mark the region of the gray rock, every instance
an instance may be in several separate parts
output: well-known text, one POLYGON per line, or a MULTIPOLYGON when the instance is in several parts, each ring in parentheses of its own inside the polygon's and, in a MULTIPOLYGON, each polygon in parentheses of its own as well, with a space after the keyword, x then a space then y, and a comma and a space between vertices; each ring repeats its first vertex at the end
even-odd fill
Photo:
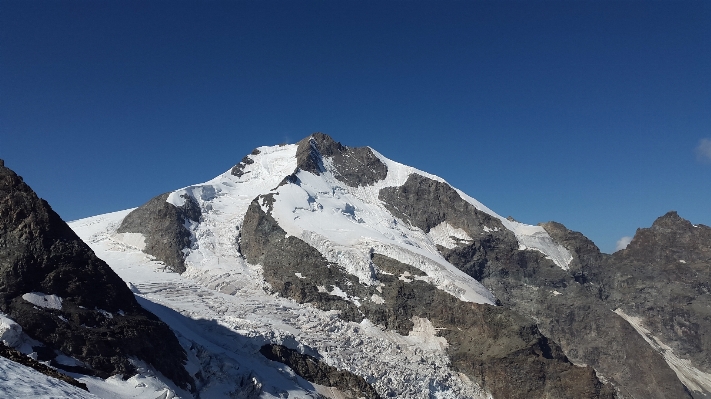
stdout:
POLYGON ((105 377, 116 374, 129 375, 135 371, 127 359, 134 357, 146 361, 181 387, 191 389, 193 381, 183 366, 187 356, 170 328, 155 316, 140 306, 126 285, 61 219, 44 200, 39 199, 20 177, 6 167, 0 167, 0 309, 20 325, 25 333, 49 347, 81 360, 98 376, 105 377), (63 299, 61 309, 36 306, 21 297, 25 294, 35 292, 58 296, 63 299), (114 317, 108 317, 100 310, 113 313, 114 317))
POLYGON ((505 229, 501 221, 484 212, 480 211, 463 199, 459 195, 450 185, 413 173, 401 187, 387 187, 380 190, 379 197, 385 204, 386 208, 395 216, 426 232, 445 221, 457 228, 461 228, 472 237, 492 236, 503 242, 511 243, 511 246, 517 247, 515 236, 509 230, 505 229), (486 232, 483 227, 493 230, 498 229, 498 231, 486 232))
POLYGON ((354 187, 371 185, 387 176, 387 166, 367 147, 347 147, 335 141, 329 136, 322 133, 316 133, 300 141, 297 150, 297 168, 318 175, 324 171, 323 158, 330 158, 335 168, 334 174, 336 178, 349 186, 354 187))
POLYGON ((187 195, 183 196, 185 202, 182 207, 177 207, 165 201, 170 193, 166 193, 152 199, 145 204, 129 213, 123 220, 116 232, 121 233, 139 233, 144 235, 146 245, 143 252, 152 255, 158 260, 164 262, 166 266, 175 272, 180 273, 185 272, 185 254, 183 250, 191 246, 191 231, 185 227, 187 221, 199 222, 201 217, 201 210, 195 199, 187 195))

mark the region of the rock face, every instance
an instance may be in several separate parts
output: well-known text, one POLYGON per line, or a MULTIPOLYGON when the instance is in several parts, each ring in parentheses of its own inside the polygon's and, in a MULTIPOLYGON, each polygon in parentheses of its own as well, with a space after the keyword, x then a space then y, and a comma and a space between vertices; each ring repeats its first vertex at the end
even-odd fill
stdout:
MULTIPOLYGON (((254 161, 247 155, 236 165, 231 169, 231 173, 233 176, 240 177, 245 174, 244 168, 248 165, 252 164, 254 161)), ((261 152, 257 149, 254 149, 250 155, 257 155, 261 152)), ((248 173, 250 172, 245 172, 248 173)))
POLYGON ((185 256, 183 249, 191 246, 191 232, 185 225, 191 221, 199 222, 201 214, 200 207, 191 196, 183 196, 184 202, 183 206, 177 207, 167 201, 169 192, 152 199, 145 204, 128 214, 116 232, 121 233, 141 233, 145 238, 145 245, 144 252, 153 256, 158 260, 163 262, 174 272, 181 273, 185 271, 185 266, 184 262, 185 256))
POLYGON ((242 229, 241 248, 248 261, 263 266, 265 279, 275 292, 301 303, 310 303, 324 310, 339 310, 341 318, 357 322, 367 318, 374 323, 406 335, 413 329, 414 321, 430 323, 449 344, 448 351, 454 367, 467 375, 496 397, 517 398, 544 397, 571 398, 610 398, 614 396, 612 388, 601 383, 596 377, 592 368, 575 366, 569 362, 559 347, 541 334, 533 321, 505 308, 463 302, 428 283, 416 279, 422 272, 413 267, 382 255, 374 254, 372 259, 377 268, 376 275, 379 285, 366 286, 336 264, 330 263, 314 248, 294 236, 286 236, 273 217, 261 208, 268 205, 268 198, 261 197, 254 200, 247 211, 242 229), (352 299, 377 297, 377 301, 363 301, 356 305, 352 299))
POLYGON ((77 237, 44 200, 40 199, 14 172, 0 164, 0 309, 20 325, 29 336, 47 345, 51 350, 37 350, 49 357, 43 360, 52 360, 56 350, 79 359, 96 375, 106 377, 115 374, 131 374, 135 369, 128 359, 133 357, 147 361, 179 386, 191 389, 192 379, 183 367, 186 355, 169 327, 139 305, 125 283, 77 237))

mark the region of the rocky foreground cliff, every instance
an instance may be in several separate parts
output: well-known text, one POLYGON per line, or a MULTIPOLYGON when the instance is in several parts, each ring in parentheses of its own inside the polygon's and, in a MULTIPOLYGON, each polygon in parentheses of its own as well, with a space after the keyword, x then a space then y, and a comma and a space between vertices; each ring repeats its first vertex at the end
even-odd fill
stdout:
POLYGON ((194 383, 184 366, 187 357, 174 334, 166 324, 140 306, 127 286, 106 263, 99 258, 52 209, 45 201, 39 198, 23 180, 0 161, 0 309, 6 316, 21 326, 23 332, 33 340, 32 350, 38 359, 58 368, 105 378, 114 375, 131 376, 137 369, 132 359, 142 360, 154 367, 178 386, 190 390, 194 383), (55 359, 68 356, 80 361, 73 366, 55 359))

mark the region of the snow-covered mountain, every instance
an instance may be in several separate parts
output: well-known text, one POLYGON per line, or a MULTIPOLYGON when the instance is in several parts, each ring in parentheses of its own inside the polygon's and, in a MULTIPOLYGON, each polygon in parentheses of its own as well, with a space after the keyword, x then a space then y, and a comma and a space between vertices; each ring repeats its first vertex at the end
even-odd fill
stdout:
POLYGON ((160 195, 138 208, 75 221, 69 225, 129 286, 141 305, 170 326, 188 357, 185 369, 195 383, 194 391, 182 390, 147 364, 129 383, 77 376, 93 392, 105 397, 151 396, 151 392, 202 398, 236 397, 581 398, 615 397, 702 398, 711 392, 709 289, 711 230, 705 226, 689 227, 667 215, 651 235, 642 230, 626 251, 611 256, 602 254, 587 238, 554 222, 533 226, 506 219, 437 177, 391 160, 368 147, 349 148, 318 132, 293 145, 259 147, 231 169, 209 181, 160 195), (681 275, 660 283, 652 277, 659 267, 681 275), (650 257, 647 248, 663 241, 665 257, 650 257))

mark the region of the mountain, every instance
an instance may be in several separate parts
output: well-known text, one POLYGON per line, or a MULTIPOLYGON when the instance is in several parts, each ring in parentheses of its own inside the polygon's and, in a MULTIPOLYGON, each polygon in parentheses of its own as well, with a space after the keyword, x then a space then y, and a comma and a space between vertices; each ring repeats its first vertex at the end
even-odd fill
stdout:
MULTIPOLYGON (((422 392, 459 397, 595 397, 700 398, 710 393, 707 337, 708 325, 708 246, 707 227, 666 228, 651 240, 642 229, 627 249, 612 255, 603 254, 586 237, 552 221, 535 227, 504 218, 437 177, 390 160, 370 148, 347 147, 318 132, 293 145, 257 148, 228 171, 210 181, 158 196, 140 208, 114 218, 96 243, 121 243, 143 251, 154 262, 195 284, 270 305, 260 290, 288 301, 291 314, 305 308, 317 314, 336 315, 357 338, 346 340, 328 324, 313 329, 287 317, 278 321, 259 319, 259 339, 361 376, 382 396, 421 397, 422 392), (385 334, 390 343, 418 336, 423 342, 407 342, 413 353, 392 354, 362 343, 385 334), (650 259, 651 248, 635 250, 641 241, 648 247, 664 246, 663 255, 650 259), (657 277, 672 266, 674 274, 661 278, 657 277), (368 352, 368 356, 354 358, 353 352, 368 352), (418 367, 404 366, 415 359, 418 367)), ((254 335, 254 320, 239 306, 229 310, 241 314, 238 330, 254 335)), ((258 344, 244 355, 250 361, 258 357, 258 344)), ((128 280, 137 277, 125 271, 128 280)))
POLYGON ((533 227, 502 217, 440 178, 390 160, 369 147, 352 148, 318 132, 295 144, 256 148, 233 167, 210 181, 157 196, 138 208, 75 221, 69 225, 130 287, 138 303, 168 324, 188 358, 184 368, 194 383, 196 397, 293 397, 582 398, 711 398, 709 275, 711 229, 685 221, 674 212, 661 217, 648 229, 639 229, 628 248, 611 255, 601 253, 590 240, 554 221, 533 227))

